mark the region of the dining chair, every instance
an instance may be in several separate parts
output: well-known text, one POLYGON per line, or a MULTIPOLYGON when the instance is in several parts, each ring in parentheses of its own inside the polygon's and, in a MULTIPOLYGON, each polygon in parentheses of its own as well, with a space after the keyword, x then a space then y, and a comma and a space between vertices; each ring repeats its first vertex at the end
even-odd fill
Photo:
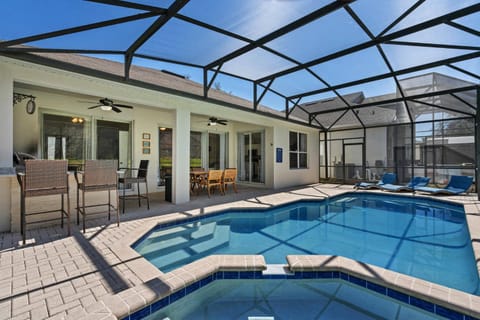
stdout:
POLYGON ((210 197, 211 189, 214 188, 219 187, 221 195, 222 193, 223 195, 223 185, 222 181, 223 171, 221 170, 209 170, 207 175, 206 178, 199 182, 201 187, 205 187, 207 189, 208 197, 210 197))
POLYGON ((125 200, 138 200, 139 208, 141 205, 141 199, 146 199, 147 203, 147 209, 149 209, 149 201, 148 184, 147 180, 149 160, 141 160, 138 168, 120 168, 119 170, 125 169, 123 176, 119 177, 118 181, 122 186, 122 195, 119 197, 122 201, 122 212, 125 213, 125 200), (137 194, 132 194, 126 195, 126 189, 129 187, 127 186, 136 184, 137 194), (145 193, 143 194, 140 193, 140 183, 145 183, 145 193))
MULTIPOLYGON (((112 209, 116 211, 117 219, 117 226, 119 226, 119 201, 117 185, 117 160, 86 160, 84 166, 83 172, 75 172, 75 177, 77 184, 77 224, 79 224, 79 215, 82 214, 83 231, 85 234, 85 218, 87 213, 86 208, 104 206, 108 206, 108 221, 111 217, 111 211, 112 209), (107 191, 108 197, 108 202, 99 204, 85 205, 85 194, 88 192, 98 192, 101 191, 107 191), (116 206, 113 205, 111 197, 111 191, 115 191, 115 200, 116 206), (80 191, 82 194, 82 200, 80 206, 80 191)), ((104 212, 90 212, 89 214, 98 214, 104 212)))
POLYGON ((27 224, 44 223, 56 220, 57 219, 36 219, 30 222, 26 222, 28 216, 44 214, 56 212, 60 212, 61 226, 63 228, 65 216, 67 220, 67 225, 68 235, 71 235, 70 218, 70 207, 69 194, 68 173, 67 169, 68 165, 68 160, 26 160, 25 163, 24 171, 17 173, 17 177, 21 190, 21 200, 20 204, 21 218, 21 230, 23 245, 26 241, 26 230, 27 224), (26 213, 26 199, 31 197, 44 196, 50 195, 60 195, 61 203, 61 207, 57 209, 26 213), (66 194, 67 206, 66 211, 64 204, 64 197, 66 194))
POLYGON ((228 168, 224 170, 222 180, 224 193, 226 192, 227 188, 228 185, 232 185, 233 188, 236 194, 238 191, 236 185, 237 169, 235 168, 228 168))

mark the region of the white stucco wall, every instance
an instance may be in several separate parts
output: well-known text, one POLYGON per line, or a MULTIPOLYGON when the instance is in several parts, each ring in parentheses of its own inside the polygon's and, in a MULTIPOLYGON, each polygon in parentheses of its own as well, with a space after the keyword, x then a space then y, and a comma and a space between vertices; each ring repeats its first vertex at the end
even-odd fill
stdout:
POLYGON ((279 126, 274 128, 274 133, 273 152, 278 148, 283 148, 283 159, 282 163, 276 163, 275 155, 273 155, 272 163, 274 168, 274 188, 280 188, 295 185, 300 185, 318 182, 319 178, 319 135, 318 130, 312 130, 304 127, 288 126, 279 126), (289 132, 294 131, 307 134, 308 169, 289 169, 289 132))
MULTIPOLYGON (((158 127, 172 127, 174 131, 174 160, 177 167, 174 171, 174 185, 174 201, 181 203, 189 200, 188 178, 189 164, 189 130, 208 132, 228 133, 228 167, 237 167, 237 136, 239 132, 254 132, 263 131, 265 135, 265 181, 264 186, 272 188, 299 185, 318 181, 318 134, 317 130, 227 107, 204 101, 131 86, 16 60, 0 56, 0 107, 5 116, 0 117, 2 136, 0 159, 4 165, 12 167, 12 151, 31 152, 33 146, 40 151, 40 112, 48 112, 72 114, 90 119, 101 119, 111 121, 127 121, 132 122, 133 166, 137 166, 141 159, 150 159, 149 186, 150 191, 157 191, 158 149, 158 127), (290 170, 288 162, 288 135, 290 130, 308 133, 308 169, 290 170), (104 112, 99 109, 87 109, 92 105, 85 101, 95 102, 104 97, 108 97, 116 101, 136 106, 132 111, 124 109, 122 113, 104 112), (12 95, 15 83, 15 91, 36 96, 37 112, 29 116, 25 111, 25 101, 12 108, 12 95), (225 126, 206 127, 205 119, 212 116, 229 119, 229 124, 225 126), (142 133, 151 133, 151 151, 149 155, 142 154, 142 133), (277 147, 283 148, 283 163, 275 163, 275 151, 277 147)), ((0 196, 0 210, 11 212, 10 204, 0 196)))

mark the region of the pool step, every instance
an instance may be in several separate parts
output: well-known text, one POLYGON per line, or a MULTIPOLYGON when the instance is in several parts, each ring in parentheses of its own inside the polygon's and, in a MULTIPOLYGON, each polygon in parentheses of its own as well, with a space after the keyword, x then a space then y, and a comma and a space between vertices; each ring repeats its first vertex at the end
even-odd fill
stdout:
POLYGON ((196 260, 200 258, 205 257, 211 254, 215 254, 220 248, 228 246, 230 233, 228 226, 217 226, 215 236, 200 242, 193 244, 190 242, 181 250, 165 253, 165 250, 151 254, 154 256, 159 258, 154 263, 161 271, 170 270, 182 265, 192 262, 192 258, 196 260))
MULTIPOLYGON (((170 238, 174 238, 178 236, 187 235, 198 230, 207 224, 198 221, 196 222, 187 224, 160 230, 154 231, 148 236, 148 238, 143 241, 142 246, 148 245, 152 243, 157 243, 155 242, 163 241, 170 238)), ((216 222, 211 222, 214 223, 216 222)))
POLYGON ((155 238, 155 241, 146 241, 136 248, 139 253, 144 255, 165 250, 165 252, 169 252, 181 249, 186 246, 189 246, 197 241, 205 241, 205 238, 209 238, 213 237, 216 227, 216 222, 211 222, 188 230, 189 232, 178 230, 175 237, 171 234, 167 234, 164 238, 159 236, 155 238))

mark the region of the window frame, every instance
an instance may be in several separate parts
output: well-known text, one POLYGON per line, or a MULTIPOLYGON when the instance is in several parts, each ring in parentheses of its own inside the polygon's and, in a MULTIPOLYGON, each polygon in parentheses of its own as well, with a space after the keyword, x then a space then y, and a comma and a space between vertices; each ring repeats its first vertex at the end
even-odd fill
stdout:
POLYGON ((308 134, 303 132, 293 131, 289 131, 289 169, 309 169, 308 162, 309 164, 308 157, 308 134), (305 164, 303 167, 301 164, 301 156, 305 154, 305 164), (296 140, 294 144, 294 149, 292 149, 292 134, 295 134, 295 138, 296 140), (292 163, 291 158, 292 156, 296 156, 296 165, 292 163), (304 137, 304 145, 305 146, 301 145, 302 139, 301 137, 304 137))

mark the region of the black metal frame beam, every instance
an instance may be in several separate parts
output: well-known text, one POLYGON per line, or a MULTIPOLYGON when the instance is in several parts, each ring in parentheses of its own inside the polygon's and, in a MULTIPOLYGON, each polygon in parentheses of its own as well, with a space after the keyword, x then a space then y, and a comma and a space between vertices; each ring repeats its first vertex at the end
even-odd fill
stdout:
POLYGON ((474 106, 464 99, 463 99, 454 93, 449 94, 454 97, 456 99, 463 103, 469 107, 473 110, 475 111, 477 110, 474 106))
MULTIPOLYGON (((431 103, 419 100, 413 99, 408 99, 407 97, 407 102, 412 102, 436 108, 461 114, 468 116, 474 117, 475 115, 474 113, 470 113, 454 109, 431 103)), ((408 103, 407 104, 408 107, 408 103)))
MULTIPOLYGON (((468 91, 476 89, 476 85, 469 86, 451 89, 424 93, 408 96, 404 99, 403 97, 382 100, 373 102, 354 105, 353 108, 354 109, 373 106, 378 106, 392 104, 399 102, 404 102, 405 99, 410 100, 414 99, 418 99, 430 97, 434 96, 445 95, 459 92, 468 91)), ((337 109, 324 110, 326 111, 311 112, 311 114, 323 114, 333 112, 337 112, 345 110, 347 108, 335 108, 337 109)))
MULTIPOLYGON (((423 64, 418 66, 398 70, 392 73, 386 73, 357 80, 332 86, 331 88, 336 90, 354 86, 366 83, 393 77, 393 76, 397 76, 416 72, 440 66, 471 59, 480 57, 480 52, 475 52, 467 54, 446 59, 430 63, 423 64)), ((322 93, 330 91, 329 88, 324 88, 303 93, 295 95, 289 96, 289 98, 294 98, 308 96, 322 93)))
POLYGON ((171 4, 167 11, 167 13, 159 17, 146 31, 135 40, 133 44, 126 50, 125 55, 125 78, 128 79, 129 77, 129 72, 133 57, 134 53, 147 41, 179 11, 190 1, 188 0, 177 0, 171 4))
POLYGON ((452 21, 445 22, 445 23, 455 28, 472 34, 478 37, 480 37, 480 31, 478 31, 476 30, 463 25, 452 21))
MULTIPOLYGON (((132 62, 135 57, 199 68, 204 71, 204 99, 208 97, 208 92, 218 74, 224 74, 253 83, 253 111, 256 112, 261 101, 267 92, 272 92, 287 100, 284 119, 289 120, 289 116, 296 107, 307 113, 310 126, 314 119, 323 130, 324 128, 316 118, 320 114, 343 110, 343 114, 334 122, 337 123, 350 109, 364 129, 365 125, 354 110, 362 106, 367 106, 372 104, 352 105, 336 90, 392 77, 402 97, 397 100, 405 103, 411 122, 413 121, 408 103, 413 96, 405 96, 397 76, 444 65, 480 80, 480 76, 456 66, 452 63, 473 59, 480 57, 480 46, 474 46, 400 41, 395 39, 442 24, 445 24, 468 33, 479 36, 480 32, 456 22, 454 20, 480 11, 480 2, 466 7, 394 32, 388 33, 427 0, 418 0, 375 37, 363 22, 348 5, 356 0, 336 0, 256 40, 249 39, 243 36, 178 13, 190 0, 176 0, 167 8, 126 1, 108 0, 86 0, 95 3, 146 11, 141 13, 116 19, 113 19, 6 41, 0 43, 0 55, 28 60, 44 61, 50 59, 33 54, 27 59, 24 53, 54 53, 109 54, 124 55, 124 82, 129 82, 129 74, 132 62), (200 65, 136 53, 136 51, 173 17, 237 40, 244 41, 246 45, 206 65, 200 65), (291 57, 266 46, 269 42, 342 8, 346 9, 357 25, 370 37, 368 41, 304 63, 297 61, 291 57), (129 47, 126 51, 112 50, 46 48, 17 47, 17 45, 128 22, 157 16, 158 17, 129 47), (369 48, 375 45, 388 68, 389 72, 332 86, 321 77, 310 69, 312 66, 369 48), (259 47, 296 65, 258 79, 250 79, 220 70, 224 63, 259 47), (414 46, 469 50, 474 52, 395 71, 382 49, 381 44, 414 46), (289 96, 284 96, 271 88, 273 82, 277 78, 300 70, 304 70, 320 81, 326 87, 289 96), (347 107, 319 112, 309 112, 298 104, 303 97, 330 91, 339 98, 347 107), (257 87, 265 88, 257 98, 257 87), (212 79, 208 81, 208 71, 214 72, 212 79), (289 111, 289 102, 294 104, 289 111)), ((100 74, 105 78, 104 73, 96 71, 85 72, 86 68, 77 66, 84 73, 100 74)), ((476 110, 473 106, 459 98, 454 91, 448 93, 476 110)), ((376 105, 386 104, 388 100, 376 102, 376 105)), ((438 95, 440 91, 433 94, 438 95)))
MULTIPOLYGON (((475 118, 475 157, 476 161, 475 170, 475 183, 477 195, 477 199, 480 200, 480 165, 480 112, 477 112, 475 118)), ((480 108, 480 86, 476 86, 476 95, 477 99, 476 103, 477 105, 477 109, 480 108)))
POLYGON ((480 11, 480 3, 479 3, 438 17, 392 33, 378 37, 374 40, 371 40, 355 46, 342 50, 336 52, 320 58, 312 60, 303 64, 300 66, 293 67, 256 80, 261 82, 278 77, 325 62, 365 49, 369 48, 373 46, 405 36, 452 20, 457 19, 475 12, 480 11))
POLYGON ((427 0, 420 0, 418 1, 410 7, 395 20, 382 31, 379 33, 377 37, 381 37, 403 20, 405 18, 417 8, 427 0))
POLYGON ((8 47, 47 39, 60 36, 76 33, 100 28, 124 23, 148 18, 153 17, 158 15, 157 13, 147 12, 148 13, 143 13, 120 18, 108 20, 103 21, 84 25, 76 27, 68 28, 50 32, 35 35, 6 41, 0 42, 0 48, 4 48, 8 47))
POLYGON ((464 69, 451 64, 447 64, 447 66, 453 69, 463 73, 469 76, 476 78, 480 80, 480 76, 476 74, 471 72, 464 69))
POLYGON ((424 47, 439 48, 448 49, 469 50, 473 50, 475 51, 480 50, 480 46, 475 46, 455 45, 447 44, 429 43, 415 42, 405 41, 391 40, 393 41, 389 41, 385 42, 385 44, 394 45, 413 46, 424 47))
MULTIPOLYGON (((223 57, 212 62, 205 67, 209 69, 233 59, 245 53, 261 46, 262 45, 288 33, 305 25, 317 19, 341 8, 345 5, 356 0, 343 0, 341 1, 335 1, 281 28, 276 30, 273 32, 243 47, 228 54, 223 57)), ((268 77, 270 78, 257 82, 263 82, 271 79, 276 77, 268 77)))

